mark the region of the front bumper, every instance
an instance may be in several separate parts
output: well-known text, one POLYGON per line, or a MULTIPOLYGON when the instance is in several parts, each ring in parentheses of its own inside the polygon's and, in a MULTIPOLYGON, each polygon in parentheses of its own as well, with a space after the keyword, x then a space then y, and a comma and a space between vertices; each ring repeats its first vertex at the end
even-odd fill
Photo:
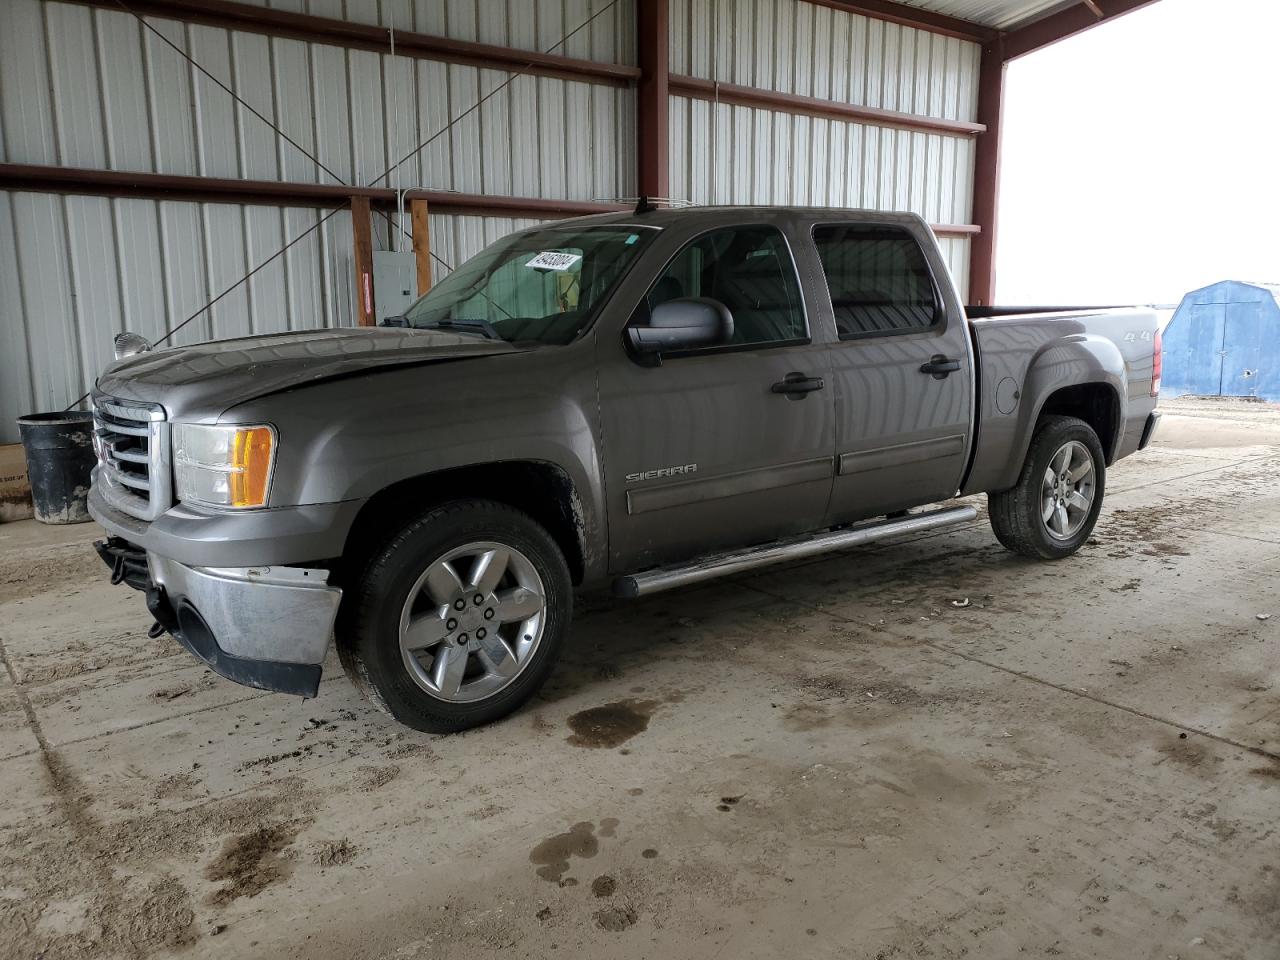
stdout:
POLYGON ((283 565, 340 557, 363 500, 240 511, 219 510, 178 503, 149 523, 126 514, 107 501, 97 482, 90 489, 88 504, 89 514, 110 533, 141 548, 151 555, 161 555, 189 566, 248 567, 258 564, 283 565))
POLYGON ((325 583, 329 572, 312 568, 273 566, 245 567, 194 567, 151 553, 115 536, 94 546, 113 569, 113 579, 146 592, 148 608, 159 626, 175 637, 190 652, 227 679, 261 689, 312 697, 316 694, 342 591, 325 583))

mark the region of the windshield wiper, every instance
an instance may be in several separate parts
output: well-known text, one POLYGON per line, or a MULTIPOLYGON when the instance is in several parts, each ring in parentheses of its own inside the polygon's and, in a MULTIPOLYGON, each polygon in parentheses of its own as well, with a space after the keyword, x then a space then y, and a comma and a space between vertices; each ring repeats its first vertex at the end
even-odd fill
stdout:
POLYGON ((439 329, 456 330, 467 333, 477 333, 489 339, 500 340, 504 339, 490 322, 479 318, 456 318, 428 321, 415 326, 419 329, 439 329))

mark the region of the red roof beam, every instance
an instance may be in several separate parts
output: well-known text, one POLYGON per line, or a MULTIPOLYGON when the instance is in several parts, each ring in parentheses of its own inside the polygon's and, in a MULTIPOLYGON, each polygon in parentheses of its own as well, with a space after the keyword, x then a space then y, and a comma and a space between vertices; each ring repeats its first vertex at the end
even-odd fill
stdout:
POLYGON ((1076 5, 1006 33, 1003 39, 1003 57, 1006 62, 1036 51, 1059 41, 1080 33, 1156 2, 1156 0, 1085 0, 1076 5))

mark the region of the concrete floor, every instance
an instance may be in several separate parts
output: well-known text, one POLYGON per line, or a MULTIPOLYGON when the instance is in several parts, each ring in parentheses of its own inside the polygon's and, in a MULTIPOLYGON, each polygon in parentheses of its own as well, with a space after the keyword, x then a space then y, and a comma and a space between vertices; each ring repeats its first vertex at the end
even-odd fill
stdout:
POLYGON ((626 605, 586 604, 575 623, 572 652, 541 697, 506 723, 442 739, 400 730, 357 698, 334 661, 316 701, 258 694, 215 677, 166 639, 151 640, 138 594, 111 586, 88 546, 94 527, 0 526, 0 784, 0 957, 380 958, 525 956, 656 957, 944 957, 1266 958, 1280 957, 1280 408, 1249 403, 1172 402, 1156 445, 1115 468, 1097 535, 1076 559, 1034 564, 1003 552, 982 522, 626 605))

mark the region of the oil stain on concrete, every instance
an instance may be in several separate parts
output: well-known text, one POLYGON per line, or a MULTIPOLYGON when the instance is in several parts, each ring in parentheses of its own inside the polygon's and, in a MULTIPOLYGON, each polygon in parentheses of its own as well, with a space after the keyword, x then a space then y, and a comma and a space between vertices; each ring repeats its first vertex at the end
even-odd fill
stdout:
POLYGON ((538 843, 529 854, 529 861, 539 866, 535 873, 542 879, 559 883, 570 868, 570 860, 574 857, 589 859, 595 857, 600 849, 593 822, 580 822, 573 825, 569 831, 552 836, 538 843))
POLYGON ((588 748, 616 748, 647 729, 651 717, 659 701, 627 699, 580 711, 570 716, 567 721, 573 733, 566 741, 572 745, 588 748))

